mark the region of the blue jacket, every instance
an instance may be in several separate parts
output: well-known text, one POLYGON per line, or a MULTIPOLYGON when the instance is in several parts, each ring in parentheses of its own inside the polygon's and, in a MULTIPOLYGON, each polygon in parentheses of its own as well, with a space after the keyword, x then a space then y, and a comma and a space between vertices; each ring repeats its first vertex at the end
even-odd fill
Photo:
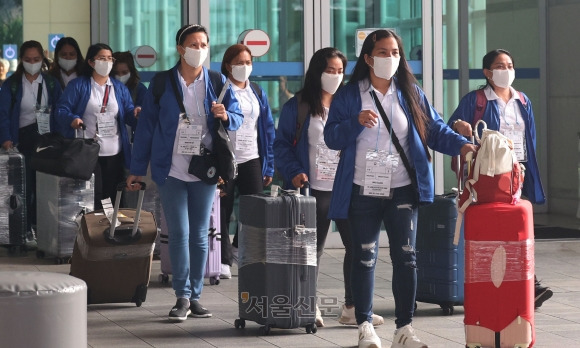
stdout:
MULTIPOLYGON (((531 102, 525 94, 523 94, 527 104, 524 106, 519 98, 516 99, 523 119, 525 124, 525 135, 528 160, 525 164, 526 170, 522 194, 528 198, 532 203, 539 204, 545 203, 545 196, 541 181, 536 155, 536 134, 534 118, 531 102)), ((464 96, 449 120, 447 124, 452 125, 455 120, 460 119, 472 124, 476 107, 476 91, 472 91, 464 96)), ((482 120, 486 122, 488 129, 499 130, 500 124, 500 114, 496 100, 492 100, 488 102, 483 115, 482 120)))
POLYGON ((297 175, 303 173, 310 177, 309 151, 308 136, 308 130, 311 118, 310 114, 308 114, 302 127, 302 135, 298 143, 294 147, 294 141, 296 137, 298 109, 298 101, 296 96, 292 96, 283 106, 278 123, 276 138, 274 142, 274 152, 276 160, 276 167, 282 176, 285 189, 296 189, 292 184, 292 179, 297 175))
MULTIPOLYGON (((22 78, 22 74, 13 74, 4 82, 0 91, 0 146, 6 141, 11 140, 15 146, 18 144, 19 124, 21 100, 23 95, 22 78), (14 96, 14 103, 12 104, 13 99, 12 90, 12 84, 16 84, 16 92, 14 96)), ((60 85, 50 74, 41 73, 43 80, 47 82, 48 103, 51 105, 50 125, 51 131, 55 130, 55 114, 56 106, 62 92, 60 85)))
MULTIPOLYGON (((366 128, 358 122, 358 116, 362 108, 362 104, 358 82, 348 84, 337 92, 334 97, 329 112, 329 117, 324 130, 324 136, 327 146, 332 149, 341 150, 341 155, 334 183, 328 218, 333 219, 347 218, 354 175, 357 136, 366 128)), ((418 198, 421 203, 431 203, 434 198, 434 182, 432 164, 428 159, 406 102, 399 88, 397 88, 397 92, 399 103, 408 119, 409 130, 408 143, 410 152, 406 154, 415 170, 418 187, 418 198)), ((417 86, 416 88, 424 103, 428 107, 426 111, 429 118, 427 145, 432 149, 453 156, 458 155, 462 146, 468 143, 467 139, 453 132, 429 103, 424 93, 417 86)), ((392 81, 397 82, 396 78, 392 81)))
MULTIPOLYGON (((75 79, 71 80, 65 89, 58 103, 56 117, 57 130, 64 136, 68 138, 76 137, 74 129, 70 126, 74 119, 81 118, 85 111, 91 94, 91 78, 86 76, 80 76, 75 79)), ((136 124, 136 120, 133 114, 134 108, 130 93, 124 84, 113 78, 111 79, 119 109, 118 117, 117 118, 125 164, 128 169, 131 162, 131 147, 127 130, 124 124, 134 127, 136 124)))
MULTIPOLYGON (((181 113, 178 103, 169 79, 165 79, 164 91, 157 103, 153 94, 156 78, 152 78, 141 111, 133 145, 133 155, 130 170, 131 174, 139 176, 145 176, 150 162, 152 179, 159 185, 163 185, 170 171, 175 138, 179 120, 177 116, 181 113)), ((243 122, 243 116, 240 110, 238 101, 230 87, 223 100, 228 114, 228 121, 225 125, 227 130, 237 130, 243 122)), ((209 129, 214 129, 214 116, 210 111, 212 101, 217 101, 217 96, 211 83, 207 69, 203 67, 204 80, 206 89, 206 98, 204 104, 209 129)), ((170 70, 177 81, 179 81, 177 70, 179 63, 170 70)), ((177 86, 181 93, 181 84, 177 82, 177 86)), ((225 84, 225 78, 222 74, 222 80, 225 84)))
POLYGON ((262 176, 266 176, 273 177, 274 173, 274 155, 273 146, 275 135, 275 128, 270 106, 265 91, 260 87, 258 91, 251 87, 258 100, 260 107, 260 112, 258 126, 258 147, 262 168, 262 176))
POLYGON ((133 101, 133 105, 134 103, 135 107, 139 106, 142 106, 147 90, 147 88, 143 83, 139 82, 133 90, 130 90, 132 97, 134 92, 135 94, 135 98, 133 101), (136 90, 136 92, 133 91, 136 90))

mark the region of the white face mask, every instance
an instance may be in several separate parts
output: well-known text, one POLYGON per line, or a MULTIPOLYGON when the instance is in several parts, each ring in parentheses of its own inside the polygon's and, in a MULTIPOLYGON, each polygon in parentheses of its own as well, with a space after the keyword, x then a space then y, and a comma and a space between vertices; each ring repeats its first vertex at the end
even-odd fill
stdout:
POLYGON ((71 70, 76 66, 77 61, 76 59, 68 60, 70 59, 59 58, 58 62, 60 67, 66 72, 70 71, 71 70))
POLYGON ((104 61, 100 60, 96 60, 94 61, 95 65, 94 68, 97 74, 101 75, 102 76, 108 76, 113 66, 113 62, 104 61))
POLYGON ((498 87, 502 88, 506 88, 510 87, 513 82, 515 78, 515 70, 513 69, 494 69, 496 70, 492 70, 492 80, 494 84, 498 87))
POLYGON ((333 95, 336 91, 340 85, 343 79, 344 74, 332 74, 324 72, 323 72, 321 76, 321 81, 322 89, 328 93, 333 95))
POLYGON ((374 59, 374 63, 372 67, 375 75, 380 78, 390 80, 397 70, 399 65, 400 57, 371 57, 374 59))
POLYGON ((197 68, 201 66, 207 57, 208 51, 208 49, 193 49, 189 47, 185 47, 185 53, 183 56, 184 60, 185 58, 186 63, 192 67, 197 68))
POLYGON ((28 74, 33 75, 37 74, 41 69, 42 65, 42 62, 34 63, 23 62, 23 65, 24 69, 28 74))
POLYGON ((252 65, 248 65, 245 64, 241 65, 232 65, 232 75, 235 80, 241 82, 245 82, 249 77, 252 71, 252 65))
POLYGON ((129 73, 125 75, 115 75, 115 78, 124 84, 126 84, 130 77, 131 77, 131 73, 129 73))

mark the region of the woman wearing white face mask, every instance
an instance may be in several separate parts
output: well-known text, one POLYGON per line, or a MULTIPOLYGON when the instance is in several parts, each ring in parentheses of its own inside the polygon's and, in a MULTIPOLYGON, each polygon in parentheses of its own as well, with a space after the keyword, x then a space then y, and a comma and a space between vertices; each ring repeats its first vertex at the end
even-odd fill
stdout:
POLYGON ((454 156, 476 150, 464 137, 453 132, 430 105, 407 64, 400 37, 390 30, 377 30, 367 36, 348 84, 335 94, 324 131, 324 138, 329 148, 341 151, 329 212, 329 218, 348 219, 351 231, 353 254, 351 279, 356 319, 359 328, 359 347, 381 347, 381 342, 372 325, 372 309, 375 281, 374 276, 381 226, 384 222, 389 240, 389 249, 393 270, 392 287, 395 305, 396 327, 392 347, 400 348, 405 347, 421 348, 428 347, 417 338, 411 325, 413 319, 417 281, 415 247, 417 215, 419 202, 433 202, 434 190, 431 156, 428 148, 454 156))
POLYGON ((58 104, 56 120, 59 131, 66 137, 75 138, 75 129, 80 129, 83 123, 86 127, 85 137, 90 138, 95 138, 100 145, 99 158, 94 172, 95 176, 95 209, 102 209, 101 199, 110 198, 114 203, 117 184, 124 181, 124 168, 129 168, 131 157, 131 148, 128 134, 125 124, 135 128, 136 122, 133 103, 129 92, 125 85, 115 79, 108 78, 114 61, 111 48, 107 44, 98 43, 89 47, 81 76, 71 81, 66 87, 58 104))
MULTIPOLYGON (((284 179, 285 189, 300 189, 306 181, 310 183, 311 193, 316 199, 317 233, 317 265, 319 266, 331 220, 327 217, 338 160, 338 151, 328 150, 323 138, 323 129, 327 121, 328 111, 336 91, 342 86, 347 60, 343 53, 335 48, 329 47, 317 51, 311 58, 302 89, 283 106, 278 125, 274 148, 276 166, 284 179), (300 120, 298 115, 301 108, 306 108, 308 117, 304 120, 300 120), (296 124, 302 124, 299 128, 296 124)), ((347 219, 335 219, 336 224, 345 249, 343 268, 345 295, 345 301, 339 321, 347 326, 356 324, 354 316, 354 302, 351 289, 350 269, 352 262, 352 253, 350 231, 347 219)), ((317 305, 316 316, 316 325, 320 327, 324 325, 322 316, 317 305)), ((373 323, 378 326, 384 322, 382 317, 374 314, 373 323)))
MULTIPOLYGON (((129 51, 124 52, 116 52, 112 55, 115 59, 111 73, 112 76, 127 86, 130 92, 133 103, 135 107, 137 117, 138 117, 147 91, 147 87, 144 84, 140 82, 140 76, 135 66, 133 54, 129 51)), ((131 143, 133 141, 135 130, 133 127, 131 130, 131 143)))
POLYGON ((44 72, 42 68, 46 68, 46 61, 41 43, 35 41, 25 41, 19 49, 20 59, 16 72, 5 81, 0 90, 0 143, 5 150, 16 146, 25 157, 26 164, 26 200, 28 216, 27 221, 28 232, 36 223, 36 204, 34 200, 36 188, 36 178, 35 171, 31 170, 28 162, 35 149, 38 134, 54 130, 54 112, 57 102, 61 95, 61 88, 57 80, 44 72))
POLYGON ((55 47, 54 60, 49 70, 49 74, 55 77, 60 83, 63 90, 72 79, 76 78, 81 73, 84 62, 84 59, 77 42, 73 37, 62 37, 57 43, 55 47))
MULTIPOLYGON (((479 104, 485 104, 482 119, 486 122, 488 129, 498 130, 513 140, 516 148, 522 150, 516 152, 519 161, 525 165, 526 171, 522 195, 535 204, 545 204, 545 196, 541 181, 536 155, 536 134, 534 117, 531 102, 525 94, 514 89, 511 85, 515 78, 514 61, 508 50, 498 49, 488 52, 483 58, 483 73, 486 79, 486 84, 464 96, 448 122, 456 132, 469 137, 477 120, 474 120, 475 111, 479 104)), ((536 277, 535 286, 535 308, 539 307, 547 300, 552 297, 553 293, 551 289, 541 285, 536 277)))
POLYGON ((224 54, 221 67, 222 72, 232 84, 232 90, 235 94, 244 117, 243 122, 238 130, 229 132, 235 151, 236 160, 238 164, 238 175, 236 179, 224 183, 222 187, 223 191, 220 202, 221 210, 220 214, 222 241, 221 245, 222 267, 221 277, 227 279, 232 277, 230 267, 237 259, 238 237, 237 230, 231 244, 229 236, 229 224, 234 204, 234 193, 236 186, 241 195, 261 193, 265 187, 271 184, 274 173, 274 154, 272 149, 275 133, 274 124, 267 96, 263 89, 248 80, 252 70, 252 57, 249 48, 241 44, 236 44, 228 48, 224 54))

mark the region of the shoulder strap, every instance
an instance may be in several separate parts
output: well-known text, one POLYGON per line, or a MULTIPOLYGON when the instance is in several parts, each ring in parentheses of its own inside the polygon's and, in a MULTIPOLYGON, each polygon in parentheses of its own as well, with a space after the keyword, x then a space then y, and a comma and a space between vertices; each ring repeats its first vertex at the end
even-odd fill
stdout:
POLYGON ((476 91, 476 106, 474 114, 474 117, 472 121, 472 127, 475 127, 475 125, 478 121, 482 119, 486 108, 487 102, 487 98, 483 89, 479 89, 477 90, 476 91))
POLYGON ((304 124, 307 116, 309 112, 309 107, 307 103, 302 100, 301 96, 301 92, 296 93, 297 103, 297 112, 298 110, 297 118, 295 138, 292 146, 297 146, 297 145, 301 138, 304 124))
POLYGON ((208 70, 208 74, 210 79, 211 85, 213 86, 215 95, 219 96, 221 91, 222 91, 224 84, 222 81, 222 75, 220 72, 212 70, 208 70))
POLYGON ((250 85, 254 92, 259 96, 261 95, 261 89, 259 85, 257 83, 250 81, 250 85))
POLYGON ((165 82, 168 75, 171 74, 171 70, 165 70, 167 71, 162 71, 156 74, 153 78, 153 88, 152 92, 156 104, 159 104, 159 101, 165 89, 165 82))
POLYGON ((170 80, 173 91, 179 107, 182 114, 186 113, 184 106, 183 99, 183 95, 179 91, 175 77, 173 74, 170 74, 169 80, 170 80))
POLYGON ((525 107, 527 104, 526 98, 524 93, 520 91, 516 91, 519 93, 519 98, 521 102, 525 107))

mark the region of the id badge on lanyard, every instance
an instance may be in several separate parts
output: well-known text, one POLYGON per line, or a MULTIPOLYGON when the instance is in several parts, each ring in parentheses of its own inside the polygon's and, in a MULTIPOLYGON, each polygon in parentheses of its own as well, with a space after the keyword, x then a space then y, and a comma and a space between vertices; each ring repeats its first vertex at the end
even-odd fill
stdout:
MULTIPOLYGON (((178 144, 177 153, 183 155, 201 155, 201 142, 203 134, 203 126, 200 124, 196 124, 192 123, 190 117, 183 113, 181 113, 179 117, 180 119, 178 127, 178 144)), ((192 118, 195 119, 195 116, 192 118)))
POLYGON ((252 121, 244 119, 244 121, 241 126, 236 132, 235 145, 235 150, 240 151, 246 151, 250 150, 255 140, 255 127, 254 129, 255 122, 250 122, 252 121))
POLYGON ((519 162, 527 162, 527 149, 525 141, 525 135, 523 130, 514 129, 514 126, 502 126, 499 132, 507 137, 512 140, 514 147, 514 151, 519 162))
POLYGON ((340 151, 334 150, 329 149, 324 143, 317 144, 316 163, 316 176, 317 180, 324 181, 332 181, 334 180, 340 158, 340 151))
POLYGON ((50 108, 48 107, 43 108, 41 107, 37 107, 35 111, 35 113, 38 129, 39 134, 45 134, 50 132, 50 108))
POLYGON ((397 154, 391 154, 386 150, 380 150, 368 149, 366 155, 365 177, 362 195, 389 198, 391 195, 391 188, 392 174, 394 173, 400 162, 400 156, 397 154))
POLYGON ((100 137, 110 137, 115 136, 117 132, 117 128, 115 116, 112 112, 107 112, 107 108, 109 99, 111 86, 106 84, 102 103, 100 111, 97 115, 97 132, 100 137))

